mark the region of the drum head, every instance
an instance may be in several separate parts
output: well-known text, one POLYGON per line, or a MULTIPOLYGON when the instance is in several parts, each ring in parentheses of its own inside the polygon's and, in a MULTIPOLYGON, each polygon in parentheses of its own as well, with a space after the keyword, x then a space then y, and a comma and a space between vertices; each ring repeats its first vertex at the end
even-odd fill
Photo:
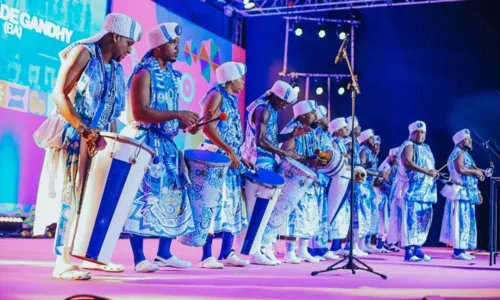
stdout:
POLYGON ((203 150, 189 149, 191 150, 185 150, 184 155, 187 159, 189 159, 209 164, 222 165, 228 165, 230 162, 230 160, 227 156, 209 151, 203 150))
POLYGON ((305 175, 306 176, 314 179, 318 177, 317 176, 315 172, 301 163, 294 159, 288 158, 286 158, 293 166, 302 171, 305 175))
POLYGON ((255 183, 268 186, 277 187, 283 186, 285 183, 284 179, 278 174, 274 172, 264 169, 259 169, 254 173, 250 172, 246 172, 246 173, 242 175, 247 179, 255 183))

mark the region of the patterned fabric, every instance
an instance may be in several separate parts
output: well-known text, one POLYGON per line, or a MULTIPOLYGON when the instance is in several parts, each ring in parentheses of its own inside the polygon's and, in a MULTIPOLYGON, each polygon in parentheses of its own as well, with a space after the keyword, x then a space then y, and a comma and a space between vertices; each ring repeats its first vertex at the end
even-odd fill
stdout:
POLYGON ((427 170, 435 168, 435 161, 429 146, 425 144, 415 144, 408 139, 399 147, 398 174, 391 193, 393 200, 391 209, 390 226, 388 236, 388 242, 393 243, 401 240, 401 247, 412 246, 420 246, 426 241, 431 224, 433 212, 432 205, 437 202, 436 184, 436 180, 428 175, 404 168, 401 156, 406 147, 413 147, 414 151, 413 160, 417 165, 427 170))
POLYGON ((444 212, 441 229, 440 241, 447 244, 451 244, 456 249, 475 249, 477 245, 477 233, 475 213, 475 204, 479 204, 479 191, 477 185, 479 180, 473 175, 467 175, 461 174, 456 170, 455 166, 452 162, 458 155, 463 154, 464 162, 464 166, 469 169, 476 168, 475 162, 469 152, 465 151, 458 147, 455 147, 448 159, 449 164, 448 167, 452 181, 460 186, 459 191, 459 200, 453 200, 447 199, 444 212))
MULTIPOLYGON (((378 233, 379 222, 380 220, 379 213, 375 204, 375 200, 376 196, 375 190, 373 186, 373 182, 376 176, 371 175, 367 175, 366 181, 362 185, 364 186, 363 191, 369 193, 366 195, 367 201, 365 204, 369 206, 367 209, 371 211, 370 222, 369 234, 373 235, 378 233)), ((366 158, 366 162, 372 162, 372 167, 368 168, 368 170, 373 172, 377 172, 378 159, 373 153, 365 144, 360 147, 360 151, 364 151, 366 158)))
MULTIPOLYGON (((112 61, 110 66, 106 67, 102 58, 101 50, 97 44, 84 45, 90 53, 90 60, 78 81, 76 85, 76 94, 73 102, 75 110, 86 125, 103 130, 107 130, 110 124, 117 119, 125 105, 125 87, 123 69, 117 62, 112 61)), ((62 255, 60 248, 69 240, 69 229, 81 199, 82 186, 84 177, 79 171, 87 172, 88 164, 88 157, 86 145, 81 143, 81 139, 75 128, 68 123, 62 134, 62 144, 69 146, 61 150, 63 157, 67 156, 65 176, 62 188, 62 209, 55 240, 55 254, 62 255)))
MULTIPOLYGON (((222 191, 222 202, 215 210, 214 232, 229 232, 235 235, 240 233, 241 229, 247 227, 248 221, 243 206, 242 179, 240 173, 242 171, 234 168, 229 168, 222 191)), ((229 117, 226 121, 217 123, 217 129, 221 138, 237 155, 241 156, 241 147, 243 143, 243 135, 241 117, 237 105, 238 98, 228 92, 220 85, 215 85, 207 94, 201 102, 202 107, 204 105, 208 95, 214 90, 221 94, 222 98, 220 112, 226 113, 229 117)), ((227 155, 223 150, 217 148, 217 153, 227 155)), ((204 144, 213 144, 210 140, 205 139, 204 144)))
MULTIPOLYGON (((357 230, 359 236, 354 238, 362 238, 368 234, 370 229, 371 221, 371 216, 370 191, 365 188, 367 187, 363 184, 355 184, 354 210, 353 225, 354 230, 357 230)), ((356 140, 352 145, 354 148, 354 165, 361 165, 360 151, 361 153, 360 145, 356 140)))
MULTIPOLYGON (((173 137, 178 133, 179 123, 178 119, 165 122, 153 124, 140 123, 136 139, 154 149, 155 155, 151 168, 145 174, 132 206, 124 231, 133 234, 145 236, 156 236, 173 238, 184 235, 193 230, 194 226, 191 207, 187 192, 185 188, 188 181, 182 171, 183 157, 173 141, 173 137)), ((171 65, 167 66, 166 70, 162 70, 154 57, 146 57, 134 68, 134 74, 143 69, 148 70, 151 76, 151 94, 150 107, 160 111, 174 111, 178 110, 179 85, 180 73, 174 70, 171 65)))
POLYGON ((243 146, 242 156, 254 163, 262 166, 266 166, 267 169, 272 166, 270 170, 274 171, 277 167, 276 159, 274 154, 261 148, 256 145, 256 131, 254 122, 252 121, 253 115, 257 107, 264 106, 268 109, 270 116, 266 126, 266 138, 273 146, 278 147, 278 111, 274 109, 270 103, 265 99, 265 95, 263 95, 250 104, 247 108, 248 114, 246 122, 245 142, 243 146))

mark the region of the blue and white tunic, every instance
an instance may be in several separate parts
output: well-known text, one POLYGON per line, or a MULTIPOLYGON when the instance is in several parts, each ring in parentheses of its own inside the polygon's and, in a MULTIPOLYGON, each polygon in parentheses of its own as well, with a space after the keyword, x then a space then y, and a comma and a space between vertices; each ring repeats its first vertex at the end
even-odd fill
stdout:
POLYGON ((447 199, 442 222, 440 241, 446 244, 450 244, 456 249, 475 249, 477 245, 477 233, 475 211, 475 205, 480 202, 479 197, 478 180, 475 175, 468 175, 460 174, 452 161, 459 155, 462 154, 464 159, 464 166, 469 169, 475 169, 476 166, 472 157, 469 152, 465 151, 456 146, 448 159, 449 164, 448 167, 450 173, 450 177, 457 189, 457 194, 455 199, 447 199))

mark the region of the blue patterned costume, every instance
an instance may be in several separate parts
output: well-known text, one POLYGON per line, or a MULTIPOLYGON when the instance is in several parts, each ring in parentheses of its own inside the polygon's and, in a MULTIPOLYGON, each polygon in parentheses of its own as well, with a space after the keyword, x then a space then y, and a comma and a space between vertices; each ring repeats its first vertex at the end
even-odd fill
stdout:
MULTIPOLYGON (((353 226, 354 230, 357 230, 359 239, 365 237, 369 232, 371 221, 371 207, 370 200, 371 202, 370 194, 367 190, 364 183, 360 184, 355 184, 355 189, 353 222, 353 226)), ((354 141, 354 165, 361 165, 360 153, 361 151, 359 143, 356 141, 354 141)))
POLYGON ((461 249, 466 250, 471 249, 475 249, 477 245, 477 233, 475 213, 475 205, 480 203, 479 197, 478 180, 475 175, 464 175, 459 173, 452 162, 458 155, 462 154, 464 159, 464 166, 469 169, 475 169, 476 166, 472 157, 468 152, 463 150, 459 147, 455 147, 448 159, 449 164, 448 167, 450 173, 451 179, 455 185, 458 185, 458 192, 455 199, 447 199, 444 212, 441 229, 440 242, 447 244, 451 244, 455 249, 461 249))
POLYGON ((393 201, 392 205, 390 227, 387 239, 388 243, 395 243, 400 241, 402 247, 413 246, 421 246, 426 241, 432 220, 433 211, 432 204, 437 203, 436 180, 428 175, 405 168, 401 158, 403 152, 406 147, 413 147, 414 152, 413 157, 413 162, 422 168, 429 170, 435 168, 435 161, 432 152, 427 144, 414 144, 411 140, 407 140, 399 148, 398 159, 398 174, 392 188, 392 195, 393 201))
MULTIPOLYGON (((372 175, 367 175, 366 181, 362 185, 363 197, 367 201, 363 205, 367 205, 367 209, 371 212, 369 230, 367 235, 372 235, 377 234, 378 230, 379 222, 379 217, 377 208, 375 204, 376 193, 374 189, 373 184, 375 177, 372 175)), ((368 168, 367 170, 377 173, 378 159, 366 145, 362 145, 360 148, 360 151, 364 151, 366 158, 366 162, 372 162, 372 167, 368 168)))
MULTIPOLYGON (((172 140, 178 133, 180 121, 176 119, 160 123, 152 124, 140 124, 135 138, 154 149, 155 155, 151 168, 146 172, 132 206, 124 231, 133 234, 144 236, 155 236, 173 238, 187 234, 193 230, 194 226, 189 198, 185 189, 188 181, 182 171, 183 161, 183 155, 172 140)), ((160 111, 178 111, 178 106, 180 72, 173 69, 172 65, 168 64, 166 70, 162 70, 154 57, 146 55, 141 62, 134 68, 134 75, 145 68, 149 72, 151 79, 150 107, 160 111)))

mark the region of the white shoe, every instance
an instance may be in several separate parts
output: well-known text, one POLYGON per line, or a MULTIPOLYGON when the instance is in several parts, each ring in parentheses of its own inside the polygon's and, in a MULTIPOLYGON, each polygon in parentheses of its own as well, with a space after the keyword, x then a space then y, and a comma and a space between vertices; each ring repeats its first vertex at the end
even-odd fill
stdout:
POLYGON ((276 257, 274 252, 272 248, 267 248, 265 247, 261 249, 261 252, 270 260, 276 264, 274 265, 281 265, 282 263, 283 262, 276 257))
POLYGON ((87 280, 91 279, 91 276, 89 272, 81 271, 78 266, 74 265, 56 265, 56 266, 53 271, 52 275, 53 277, 58 279, 73 280, 87 280))
POLYGON ((459 255, 452 254, 452 259, 463 260, 474 260, 466 253, 462 253, 459 255))
POLYGON ((325 257, 321 256, 314 256, 314 258, 316 258, 320 260, 320 261, 324 261, 327 259, 325 257))
POLYGON ((296 256, 295 252, 288 252, 285 254, 285 258, 284 262, 286 263, 295 264, 300 264, 301 262, 301 260, 296 256))
POLYGON ((357 247, 356 246, 353 250, 353 256, 357 257, 361 257, 368 256, 368 253, 366 253, 361 250, 357 247))
POLYGON ((360 250, 368 255, 369 254, 373 253, 367 246, 364 242, 362 244, 360 241, 359 246, 359 250, 360 250))
POLYGON ((251 263, 247 260, 241 259, 238 257, 236 255, 234 251, 231 251, 227 258, 225 259, 221 259, 220 262, 226 265, 228 264, 232 264, 230 265, 241 267, 249 265, 251 263))
POLYGON ((334 253, 335 252, 329 251, 325 253, 322 257, 328 260, 335 260, 339 259, 339 256, 334 253))
POLYGON ((379 249, 375 246, 371 244, 366 245, 366 247, 373 253, 382 253, 382 249, 379 249))
POLYGON ((473 259, 471 260, 475 260, 477 258, 473 255, 465 252, 465 254, 471 258, 473 259))
POLYGON ((305 251, 299 251, 299 253, 297 253, 297 257, 301 258, 306 261, 310 263, 319 263, 320 261, 320 259, 316 257, 314 257, 307 252, 307 250, 305 251))
POLYGON ((100 265, 92 262, 86 261, 82 261, 81 265, 79 266, 83 269, 92 270, 96 270, 105 272, 116 273, 124 272, 125 268, 123 265, 119 264, 115 264, 111 262, 110 262, 106 265, 100 265))
POLYGON ((158 265, 151 263, 147 260, 143 260, 135 266, 135 271, 139 273, 149 273, 156 272, 158 269, 158 265))
POLYGON ((157 255, 154 261, 154 263, 159 267, 163 267, 182 268, 189 268, 193 265, 188 261, 184 261, 178 258, 174 255, 172 255, 169 259, 165 259, 158 256, 157 255))
POLYGON ((199 266, 200 268, 213 269, 222 269, 224 268, 224 264, 221 263, 216 260, 215 257, 212 256, 208 258, 201 262, 200 262, 199 266))
POLYGON ((261 265, 274 266, 277 264, 269 258, 266 254, 262 253, 262 250, 258 250, 251 258, 250 263, 252 264, 261 265))

